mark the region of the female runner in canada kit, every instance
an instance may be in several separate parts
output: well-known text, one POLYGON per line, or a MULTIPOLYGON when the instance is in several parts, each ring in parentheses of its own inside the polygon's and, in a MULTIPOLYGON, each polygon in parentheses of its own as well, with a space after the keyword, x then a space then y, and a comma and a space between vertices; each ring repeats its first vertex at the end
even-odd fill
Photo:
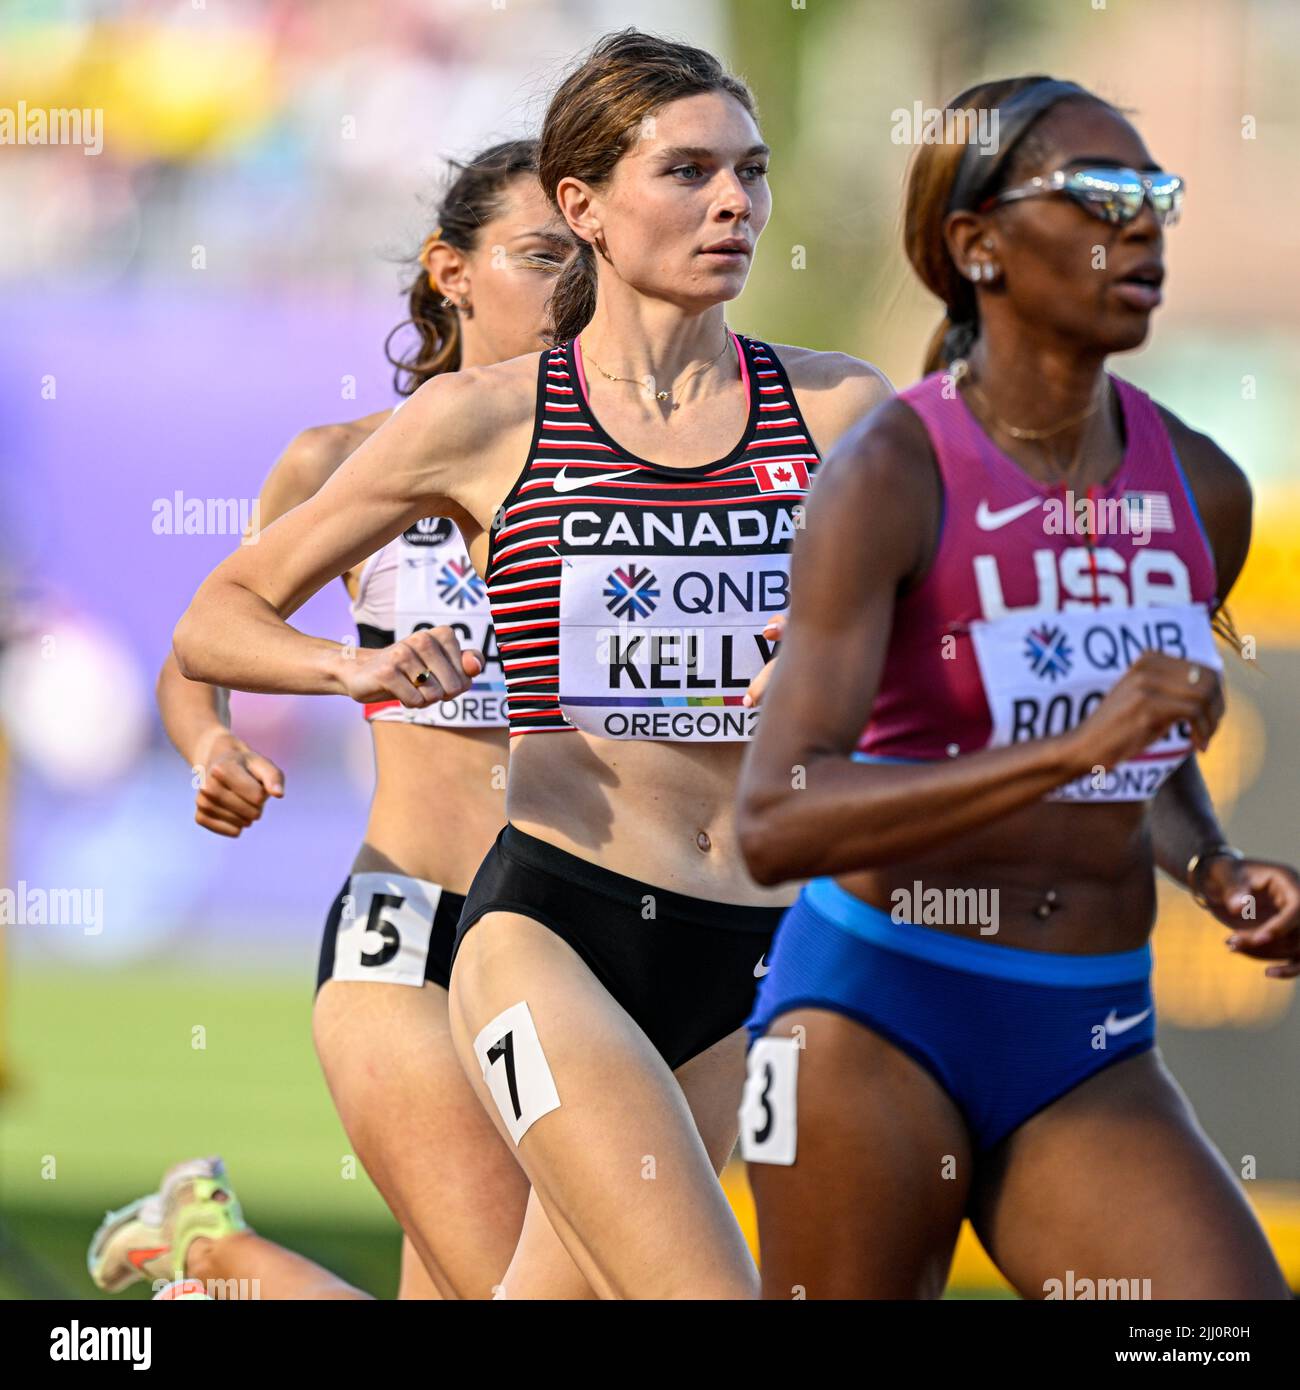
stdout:
MULTIPOLYGON (((468 690, 414 709, 394 699, 366 702, 375 744, 376 784, 364 842, 329 914, 320 953, 312 1030, 333 1097, 357 1153, 406 1231, 401 1289, 403 1297, 491 1297, 518 1239, 528 1182, 466 1083, 449 1036, 447 989, 454 930, 474 868, 504 821, 505 695, 484 590, 450 518, 422 515, 345 575, 362 652, 388 647, 417 631, 444 627, 489 659, 468 690)), ((546 300, 573 244, 536 184, 536 141, 520 140, 493 146, 462 167, 440 203, 440 227, 425 241, 409 309, 420 340, 398 369, 398 389, 407 397, 427 380, 535 350, 542 340, 546 300)), ((157 1201, 115 1214, 91 1244, 91 1274, 102 1287, 120 1288, 142 1273, 129 1252, 150 1250, 145 1274, 259 1280, 263 1298, 341 1297, 357 1292, 301 1257, 231 1223, 238 1210, 218 1161, 190 1160, 167 1173, 157 1201)), ((160 677, 159 700, 167 730, 188 764, 204 770, 195 819, 214 833, 236 836, 260 817, 267 795, 282 795, 282 774, 229 730, 218 690, 183 678, 172 659, 160 677)), ((394 413, 386 409, 351 423, 306 430, 293 441, 269 476, 260 501, 266 525, 306 500, 394 413)))
POLYGON ((756 887, 741 861, 732 818, 741 755, 755 719, 743 696, 768 655, 765 620, 787 604, 787 550, 823 448, 889 390, 876 371, 851 357, 767 345, 728 332, 722 306, 740 292, 770 206, 763 146, 747 89, 705 52, 629 30, 603 39, 557 91, 545 119, 538 162, 543 187, 582 244, 555 288, 553 351, 429 382, 309 500, 209 577, 175 632, 176 654, 189 675, 239 687, 343 693, 416 707, 463 689, 480 664, 442 628, 345 661, 336 644, 294 632, 284 621, 312 592, 425 513, 454 515, 488 587, 509 696, 512 739, 506 828, 469 891, 450 988, 453 1032, 464 1067, 533 1185, 520 1243, 504 1281, 505 1297, 563 1296, 590 1286, 602 1297, 751 1297, 758 1275, 715 1175, 733 1147, 743 1070, 743 1023, 776 919, 793 894, 756 887))
POLYGON ((1139 346, 1159 297, 1163 229, 1181 207, 1181 180, 1158 169, 1133 127, 1110 106, 1071 83, 1024 77, 963 92, 951 107, 998 111, 999 153, 985 158, 976 146, 923 146, 909 178, 906 225, 909 260, 949 312, 923 381, 873 413, 830 459, 794 554, 793 606, 742 789, 740 823, 745 859, 764 884, 813 877, 781 925, 756 1007, 741 1139, 757 1203, 768 1296, 938 1296, 964 1213, 1005 1275, 1025 1297, 1058 1296, 1069 1280, 1149 1280, 1150 1297, 1286 1297, 1285 1283, 1245 1198, 1157 1056, 1149 978, 1156 863, 1207 899, 1239 952, 1281 962, 1270 975, 1300 972, 1297 877, 1289 867, 1245 860, 1226 846, 1196 764, 1223 712, 1211 619, 1231 589, 1249 546, 1250 492, 1241 472, 1214 444, 1103 368, 1107 354, 1139 346))

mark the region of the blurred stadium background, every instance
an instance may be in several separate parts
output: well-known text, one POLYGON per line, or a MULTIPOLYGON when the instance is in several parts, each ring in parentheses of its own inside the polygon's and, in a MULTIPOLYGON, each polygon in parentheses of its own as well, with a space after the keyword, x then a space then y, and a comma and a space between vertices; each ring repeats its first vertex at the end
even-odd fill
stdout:
MULTIPOLYGON (((371 412, 393 399, 381 342, 401 317, 399 261, 419 246, 444 157, 534 129, 549 89, 571 55, 604 31, 633 23, 713 48, 754 84, 770 145, 776 210, 733 325, 777 340, 854 351, 910 384, 936 308, 911 281, 898 248, 898 194, 908 149, 890 142, 893 110, 934 104, 981 77, 1040 70, 1079 80, 1132 110, 1155 155, 1190 180, 1185 222, 1169 236, 1170 287, 1151 345, 1117 367, 1219 441, 1247 468, 1257 491, 1257 538, 1233 610, 1259 657, 1231 666, 1231 715, 1206 765, 1235 842, 1257 855, 1296 860, 1296 693, 1300 688, 1300 499, 1293 444, 1300 430, 1300 272, 1295 261, 1298 9, 1285 0, 674 0, 9 0, 0 7, 0 109, 89 107, 103 111, 103 149, 0 145, 0 634, 0 887, 102 889, 102 930, 39 924, 1 926, 0 1296, 91 1295, 83 1248, 102 1212, 153 1186, 165 1164, 192 1153, 223 1152, 253 1223, 383 1297, 395 1292, 398 1232, 366 1178, 342 1178, 348 1148, 311 1052, 309 1020, 319 925, 363 826, 371 769, 362 718, 343 702, 235 697, 236 727, 287 770, 287 798, 239 842, 220 841, 193 826, 191 777, 162 738, 151 690, 179 610, 234 537, 157 533, 155 518, 182 497, 252 499, 271 460, 299 427, 371 412)), ((1244 1174, 1295 1286, 1300 1286, 1300 1118, 1295 991, 1223 951, 1222 933, 1181 894, 1168 892, 1155 945, 1164 1052, 1232 1166, 1244 1174)), ((954 1269, 953 1293, 988 1297, 1002 1285, 968 1234, 954 1269)), ((304 610, 306 630, 342 637, 350 630, 341 588, 304 610)), ((752 1232, 744 1175, 733 1167, 729 1189, 752 1232)))

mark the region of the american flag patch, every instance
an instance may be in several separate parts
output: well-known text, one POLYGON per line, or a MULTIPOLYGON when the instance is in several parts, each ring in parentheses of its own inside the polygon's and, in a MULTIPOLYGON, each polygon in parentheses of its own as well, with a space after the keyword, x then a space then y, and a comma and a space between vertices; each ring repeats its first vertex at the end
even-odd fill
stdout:
POLYGON ((1129 520, 1134 529, 1168 532, 1176 530, 1169 494, 1162 492, 1130 491, 1123 492, 1122 498, 1128 509, 1129 520))

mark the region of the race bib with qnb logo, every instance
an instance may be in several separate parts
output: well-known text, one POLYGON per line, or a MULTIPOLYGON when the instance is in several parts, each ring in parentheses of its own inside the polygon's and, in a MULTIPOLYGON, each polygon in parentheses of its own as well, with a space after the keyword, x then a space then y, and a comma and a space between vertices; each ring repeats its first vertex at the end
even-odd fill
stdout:
MULTIPOLYGON (((971 634, 992 721, 991 748, 1062 734, 1082 723, 1140 655, 1150 650, 1222 671, 1207 611, 1201 604, 1162 607, 1109 607, 1086 611, 1038 612, 972 623, 971 634)), ((1046 799, 1101 803, 1146 800, 1154 795, 1192 749, 1188 727, 1176 725, 1138 756, 1096 777, 1089 774, 1056 790, 1046 799)))
POLYGON ((402 534, 395 588, 394 639, 399 640, 413 632, 438 626, 451 626, 463 648, 473 648, 483 652, 486 667, 464 694, 417 711, 397 711, 409 721, 445 727, 502 727, 507 719, 505 684, 484 584, 474 570, 453 522, 446 518, 426 518, 402 534))
POLYGON ((783 552, 749 555, 575 554, 570 550, 561 569, 559 703, 568 721, 586 732, 608 738, 704 742, 748 740, 754 735, 758 710, 741 704, 748 685, 775 653, 776 645, 762 637, 767 620, 789 607, 789 556, 783 552))

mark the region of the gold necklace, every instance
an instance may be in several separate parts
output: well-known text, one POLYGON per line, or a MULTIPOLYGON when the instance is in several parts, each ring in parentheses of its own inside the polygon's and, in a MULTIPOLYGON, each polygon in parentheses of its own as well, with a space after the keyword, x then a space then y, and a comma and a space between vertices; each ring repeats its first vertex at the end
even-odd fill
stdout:
MULTIPOLYGON (((997 427, 1015 439, 1028 442, 1040 442, 1088 419, 1100 408, 1104 398, 1104 382, 1102 396, 1085 410, 1050 428, 1038 430, 1010 425, 999 417, 986 396, 968 376, 968 369, 963 374, 971 391, 997 427)), ((1063 483, 1072 482, 1081 458, 1084 436, 1080 435, 1068 464, 1064 467, 1045 450, 1047 462, 1063 483)))
POLYGON ((970 380, 969 388, 998 427, 1013 438, 1028 441, 1040 441, 1054 436, 1087 419, 1099 409, 1102 403, 1101 396, 1085 410, 1052 427, 1045 429, 1034 429, 1012 426, 1001 419, 993 408, 985 395, 974 382, 970 380))
MULTIPOLYGON (((727 350, 731 343, 731 335, 724 322, 724 347, 711 359, 687 374, 678 387, 654 392, 655 399, 662 402, 668 400, 671 395, 694 376, 717 361, 727 350)), ((589 361, 606 379, 617 382, 625 382, 648 388, 643 380, 614 375, 606 371, 588 352, 583 351, 584 361, 589 361)))

